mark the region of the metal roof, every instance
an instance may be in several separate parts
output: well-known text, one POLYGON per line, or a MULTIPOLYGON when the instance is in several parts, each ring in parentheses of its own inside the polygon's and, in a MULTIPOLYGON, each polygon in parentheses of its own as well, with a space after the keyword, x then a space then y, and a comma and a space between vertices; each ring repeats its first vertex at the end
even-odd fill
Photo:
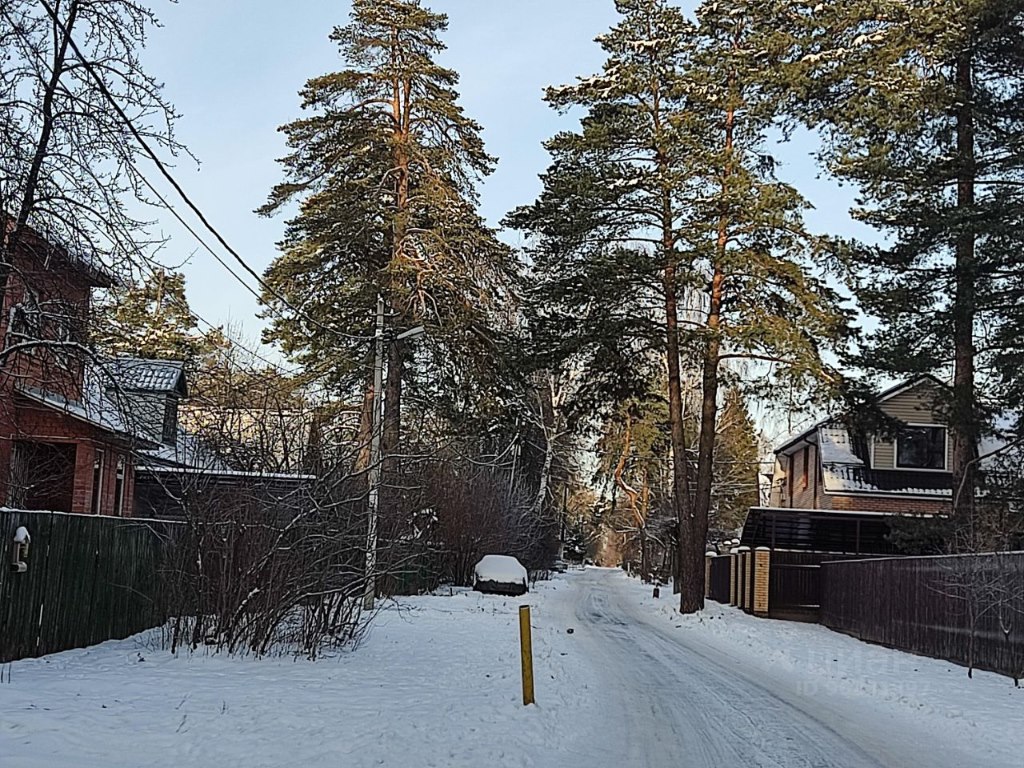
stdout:
POLYGON ((924 471, 889 469, 871 469, 864 467, 833 464, 823 464, 822 479, 826 493, 883 495, 890 494, 897 494, 901 496, 915 496, 949 498, 952 494, 952 473, 943 471, 924 471))
POLYGON ((81 400, 72 400, 62 395, 20 383, 15 384, 19 393, 41 404, 62 412, 71 417, 89 424, 95 427, 138 443, 143 447, 159 445, 152 438, 134 425, 132 420, 106 392, 100 378, 94 368, 87 367, 84 376, 81 400))
POLYGON ((183 362, 147 359, 143 358, 114 358, 106 361, 105 365, 115 385, 126 391, 133 392, 176 393, 182 396, 187 396, 187 386, 185 378, 183 362))

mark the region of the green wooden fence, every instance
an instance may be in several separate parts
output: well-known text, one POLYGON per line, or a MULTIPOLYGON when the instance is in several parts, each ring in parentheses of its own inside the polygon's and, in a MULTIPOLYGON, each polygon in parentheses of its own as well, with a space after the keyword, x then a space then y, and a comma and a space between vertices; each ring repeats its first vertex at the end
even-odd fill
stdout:
POLYGON ((0 509, 0 663, 91 645, 111 639, 120 639, 161 624, 164 618, 160 595, 160 568, 167 547, 178 531, 176 524, 164 522, 0 509), (27 528, 31 536, 26 573, 12 570, 13 540, 18 526, 27 528))

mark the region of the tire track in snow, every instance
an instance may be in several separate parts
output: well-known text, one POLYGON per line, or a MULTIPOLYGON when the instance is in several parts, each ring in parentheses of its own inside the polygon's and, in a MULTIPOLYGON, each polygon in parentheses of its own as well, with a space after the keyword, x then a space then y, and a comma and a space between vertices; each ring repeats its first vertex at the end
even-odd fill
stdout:
POLYGON ((618 574, 591 568, 572 580, 580 651, 589 658, 603 682, 600 694, 606 713, 595 736, 603 756, 602 765, 700 768, 725 765, 755 766, 759 768, 887 768, 923 765, 963 765, 958 756, 945 753, 926 759, 895 723, 890 734, 877 732, 877 723, 866 724, 835 709, 835 703, 799 697, 794 690, 787 691, 779 681, 744 668, 708 646, 701 647, 686 635, 652 623, 632 608, 632 598, 616 586, 618 574))

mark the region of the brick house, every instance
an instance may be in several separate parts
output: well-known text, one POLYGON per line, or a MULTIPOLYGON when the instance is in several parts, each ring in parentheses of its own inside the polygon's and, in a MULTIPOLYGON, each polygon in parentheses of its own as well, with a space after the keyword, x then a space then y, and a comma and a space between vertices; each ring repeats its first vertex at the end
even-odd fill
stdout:
POLYGON ((129 515, 133 506, 134 480, 133 455, 136 449, 152 445, 153 439, 135 425, 118 403, 116 381, 85 345, 91 290, 112 287, 115 278, 103 267, 51 243, 32 230, 24 231, 19 248, 13 257, 0 316, 3 356, 0 360, 0 499, 6 506, 86 514, 129 515))
POLYGON ((940 406, 943 384, 933 376, 920 375, 879 394, 876 404, 881 413, 899 423, 894 435, 870 434, 855 436, 834 419, 826 419, 787 439, 775 449, 768 506, 750 510, 741 540, 744 545, 827 551, 884 553, 890 551, 888 519, 895 515, 940 515, 950 513, 952 496, 951 449, 947 425, 940 406))

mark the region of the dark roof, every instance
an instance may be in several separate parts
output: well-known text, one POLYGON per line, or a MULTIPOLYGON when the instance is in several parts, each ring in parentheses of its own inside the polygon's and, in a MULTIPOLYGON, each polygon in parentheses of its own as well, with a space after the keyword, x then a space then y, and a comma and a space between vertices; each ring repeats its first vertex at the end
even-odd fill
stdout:
POLYGON ((829 465, 823 476, 826 491, 847 494, 865 494, 874 495, 887 493, 945 498, 951 495, 953 483, 951 473, 942 471, 923 471, 888 469, 874 469, 858 466, 829 465))
POLYGON ((753 548, 768 547, 775 549, 851 554, 891 554, 894 550, 890 538, 890 521, 894 516, 868 512, 771 508, 752 508, 743 527, 741 545, 753 548))
POLYGON ((140 358, 114 358, 107 361, 106 366, 117 387, 129 392, 175 393, 181 396, 187 396, 187 387, 183 363, 179 361, 169 361, 140 358))

